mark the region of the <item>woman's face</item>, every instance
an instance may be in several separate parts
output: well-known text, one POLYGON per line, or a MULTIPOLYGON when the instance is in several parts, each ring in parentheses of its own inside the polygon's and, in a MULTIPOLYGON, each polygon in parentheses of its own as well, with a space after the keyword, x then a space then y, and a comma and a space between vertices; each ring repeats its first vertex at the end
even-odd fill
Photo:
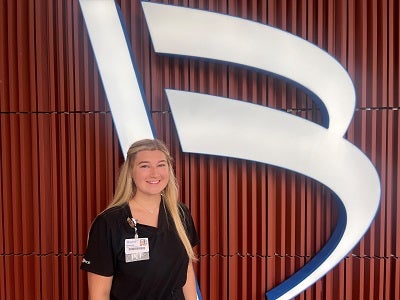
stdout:
POLYGON ((160 195, 161 193, 167 185, 169 180, 169 168, 165 154, 159 150, 144 150, 137 153, 135 158, 133 162, 132 171, 132 177, 135 183, 136 187, 136 192, 135 196, 149 196, 160 195))

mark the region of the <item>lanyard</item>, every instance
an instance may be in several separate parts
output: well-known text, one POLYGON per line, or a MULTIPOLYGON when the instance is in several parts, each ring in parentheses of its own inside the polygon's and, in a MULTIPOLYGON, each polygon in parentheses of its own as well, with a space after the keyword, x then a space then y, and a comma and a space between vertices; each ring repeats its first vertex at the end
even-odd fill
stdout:
POLYGON ((133 218, 128 217, 127 220, 128 223, 130 227, 134 229, 135 230, 135 234, 134 238, 136 239, 138 238, 137 227, 137 221, 133 218))

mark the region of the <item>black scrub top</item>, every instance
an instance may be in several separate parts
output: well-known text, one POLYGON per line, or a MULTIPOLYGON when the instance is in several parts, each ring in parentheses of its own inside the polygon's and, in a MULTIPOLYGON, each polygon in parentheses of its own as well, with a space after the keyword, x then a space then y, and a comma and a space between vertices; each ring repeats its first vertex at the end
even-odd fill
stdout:
MULTIPOLYGON (((134 229, 130 227, 127 218, 132 216, 128 204, 107 209, 94 220, 90 230, 87 248, 81 265, 81 269, 104 276, 113 276, 110 299, 184 299, 182 288, 186 282, 187 270, 189 259, 183 244, 180 240, 171 217, 162 201, 160 205, 157 228, 137 223, 138 238, 149 238, 149 260, 125 262, 125 240, 134 238, 134 229)), ((197 245, 199 241, 192 218, 188 209, 184 204, 179 203, 183 210, 182 218, 191 246, 197 245)))

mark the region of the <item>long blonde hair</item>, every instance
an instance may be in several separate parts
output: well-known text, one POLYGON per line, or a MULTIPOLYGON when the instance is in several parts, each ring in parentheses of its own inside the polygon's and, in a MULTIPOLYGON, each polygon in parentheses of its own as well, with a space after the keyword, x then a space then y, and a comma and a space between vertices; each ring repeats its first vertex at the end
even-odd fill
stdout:
POLYGON ((178 187, 172 164, 173 160, 166 146, 162 141, 155 139, 143 139, 132 144, 128 150, 126 159, 121 168, 113 199, 109 206, 110 207, 121 206, 128 202, 136 193, 136 186, 131 175, 132 165, 137 153, 141 151, 148 150, 152 151, 157 150, 161 151, 165 154, 169 170, 169 180, 163 194, 163 198, 167 208, 172 218, 177 231, 178 235, 182 242, 190 259, 195 260, 196 258, 180 216, 184 216, 183 211, 179 212, 181 208, 178 204, 178 187))

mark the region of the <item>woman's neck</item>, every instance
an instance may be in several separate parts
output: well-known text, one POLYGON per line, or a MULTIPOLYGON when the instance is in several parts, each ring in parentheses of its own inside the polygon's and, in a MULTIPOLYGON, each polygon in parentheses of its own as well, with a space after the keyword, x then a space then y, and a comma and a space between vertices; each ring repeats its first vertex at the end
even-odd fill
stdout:
POLYGON ((137 194, 131 199, 134 201, 143 205, 151 205, 160 203, 161 199, 161 195, 159 194, 153 195, 141 194, 137 194))
POLYGON ((157 227, 158 223, 158 217, 161 199, 161 195, 135 195, 130 201, 129 205, 131 210, 132 215, 136 220, 142 224, 148 225, 150 226, 157 227))

